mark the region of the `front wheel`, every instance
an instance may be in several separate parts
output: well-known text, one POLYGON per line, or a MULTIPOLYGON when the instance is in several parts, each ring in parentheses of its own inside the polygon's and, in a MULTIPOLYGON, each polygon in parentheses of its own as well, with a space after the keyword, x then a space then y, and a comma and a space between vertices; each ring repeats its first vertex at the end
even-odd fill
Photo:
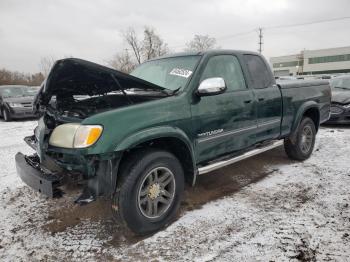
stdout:
POLYGON ((315 143, 316 133, 316 129, 313 120, 308 117, 304 117, 301 122, 298 128, 296 135, 296 139, 292 140, 288 138, 285 139, 284 144, 285 150, 289 158, 296 160, 301 161, 305 160, 309 158, 313 150, 315 143))
POLYGON ((168 152, 159 150, 146 150, 134 154, 121 169, 120 178, 121 180, 114 198, 114 210, 117 210, 119 217, 125 225, 137 234, 142 235, 154 232, 169 224, 175 217, 180 204, 184 188, 184 173, 180 162, 174 155, 168 152))

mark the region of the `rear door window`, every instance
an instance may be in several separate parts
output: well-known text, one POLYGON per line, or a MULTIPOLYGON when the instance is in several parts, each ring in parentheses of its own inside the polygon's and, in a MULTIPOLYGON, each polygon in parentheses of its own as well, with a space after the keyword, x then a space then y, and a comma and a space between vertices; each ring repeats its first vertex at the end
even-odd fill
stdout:
POLYGON ((244 55, 244 58, 246 63, 253 82, 254 88, 257 89, 265 88, 271 85, 271 76, 268 69, 266 64, 262 59, 262 58, 256 55, 244 55))

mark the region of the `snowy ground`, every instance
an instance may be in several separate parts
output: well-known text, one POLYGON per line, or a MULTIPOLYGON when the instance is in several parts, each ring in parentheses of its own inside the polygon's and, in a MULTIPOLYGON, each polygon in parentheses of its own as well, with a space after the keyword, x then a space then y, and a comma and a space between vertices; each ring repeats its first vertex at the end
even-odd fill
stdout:
POLYGON ((311 158, 303 163, 299 163, 288 160, 282 148, 274 150, 224 169, 199 177, 197 187, 186 189, 186 197, 177 220, 165 230, 147 238, 138 238, 127 232, 123 232, 111 217, 108 201, 102 200, 83 207, 73 205, 72 201, 77 194, 77 190, 71 190, 63 199, 47 199, 27 187, 17 178, 14 163, 14 156, 17 151, 28 153, 32 150, 21 141, 23 137, 30 134, 35 125, 33 121, 0 123, 0 261, 52 261, 61 260, 154 261, 322 261, 350 261, 350 128, 342 127, 322 128, 318 136, 316 148, 311 158))

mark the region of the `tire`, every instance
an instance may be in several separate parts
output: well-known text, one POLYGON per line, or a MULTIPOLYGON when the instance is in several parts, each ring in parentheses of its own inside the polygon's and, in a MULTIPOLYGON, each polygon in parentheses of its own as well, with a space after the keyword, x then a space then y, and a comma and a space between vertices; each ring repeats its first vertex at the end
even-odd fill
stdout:
POLYGON ((312 119, 308 117, 304 117, 300 123, 296 134, 296 138, 292 140, 293 139, 286 138, 284 141, 284 145, 285 151, 289 158, 295 160, 302 161, 308 159, 313 151, 315 143, 316 133, 316 129, 315 124, 312 119))
POLYGON ((118 184, 117 190, 113 198, 113 202, 112 206, 117 216, 122 222, 122 224, 138 235, 144 235, 152 233, 168 225, 175 217, 181 201, 184 189, 184 175, 182 166, 178 159, 172 154, 166 151, 156 150, 142 150, 134 154, 122 163, 119 177, 120 181, 118 184))
POLYGON ((11 116, 7 109, 3 109, 2 111, 2 115, 5 122, 7 122, 11 121, 11 116))

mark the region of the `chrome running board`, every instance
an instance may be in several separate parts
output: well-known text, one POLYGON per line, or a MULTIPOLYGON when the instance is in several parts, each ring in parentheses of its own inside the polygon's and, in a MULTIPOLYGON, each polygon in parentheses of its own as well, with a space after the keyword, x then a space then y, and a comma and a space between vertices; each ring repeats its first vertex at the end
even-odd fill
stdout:
POLYGON ((198 174, 200 175, 208 173, 215 170, 232 164, 251 157, 283 145, 283 140, 279 140, 267 145, 263 147, 254 149, 243 154, 232 158, 230 159, 220 161, 198 168, 198 174))

